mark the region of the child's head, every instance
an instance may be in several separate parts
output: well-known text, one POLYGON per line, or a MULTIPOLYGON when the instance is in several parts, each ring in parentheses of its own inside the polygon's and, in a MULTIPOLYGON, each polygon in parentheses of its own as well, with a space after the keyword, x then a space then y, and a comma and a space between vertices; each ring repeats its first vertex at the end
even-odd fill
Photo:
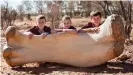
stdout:
POLYGON ((70 16, 65 15, 62 19, 62 21, 63 27, 67 27, 66 28, 70 27, 72 23, 71 24, 71 20, 70 16))
POLYGON ((90 13, 91 21, 92 22, 95 24, 100 24, 101 20, 101 12, 97 10, 93 11, 90 13))
POLYGON ((46 19, 44 15, 38 15, 36 18, 36 20, 37 26, 42 27, 44 27, 46 23, 46 19))

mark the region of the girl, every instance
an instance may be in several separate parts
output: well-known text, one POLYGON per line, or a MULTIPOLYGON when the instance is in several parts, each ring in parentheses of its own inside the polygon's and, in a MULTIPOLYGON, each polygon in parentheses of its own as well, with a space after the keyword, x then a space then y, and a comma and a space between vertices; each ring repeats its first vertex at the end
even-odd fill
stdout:
POLYGON ((76 28, 73 26, 72 25, 71 18, 70 17, 66 15, 66 16, 63 17, 61 23, 59 27, 59 29, 55 29, 55 31, 60 32, 66 32, 75 33, 76 32, 76 28))

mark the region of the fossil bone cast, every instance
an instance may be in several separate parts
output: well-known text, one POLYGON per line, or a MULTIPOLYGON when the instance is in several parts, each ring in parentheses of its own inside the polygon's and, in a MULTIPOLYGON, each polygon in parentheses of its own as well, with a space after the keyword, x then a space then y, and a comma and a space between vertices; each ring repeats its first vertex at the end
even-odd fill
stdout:
POLYGON ((124 46, 125 36, 123 23, 121 17, 117 15, 113 14, 114 15, 109 16, 105 21, 100 27, 100 32, 98 33, 83 33, 73 34, 65 32, 51 34, 42 39, 40 35, 36 35, 31 39, 28 38, 27 34, 22 33, 17 30, 16 29, 16 28, 12 26, 8 27, 5 33, 6 35, 7 44, 5 45, 3 53, 3 56, 6 61, 8 65, 13 66, 11 67, 16 66, 28 63, 35 62, 51 62, 62 63, 74 66, 81 67, 89 67, 99 65, 104 63, 118 56, 123 52, 124 46))

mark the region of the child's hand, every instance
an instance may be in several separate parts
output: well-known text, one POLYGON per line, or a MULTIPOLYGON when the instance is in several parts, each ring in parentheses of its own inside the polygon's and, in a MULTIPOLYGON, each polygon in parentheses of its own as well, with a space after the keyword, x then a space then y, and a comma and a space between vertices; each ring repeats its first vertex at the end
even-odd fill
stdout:
POLYGON ((81 32, 80 33, 84 32, 83 29, 78 29, 77 32, 81 32))
POLYGON ((35 35, 33 33, 29 33, 28 35, 29 39, 33 39, 31 38, 35 35))
POLYGON ((77 34, 77 31, 73 29, 63 29, 63 32, 69 32, 67 33, 77 34))
POLYGON ((77 30, 71 30, 72 35, 73 34, 77 34, 78 33, 77 30))
POLYGON ((43 39, 49 34, 47 33, 42 33, 41 35, 43 39))
POLYGON ((93 33, 94 32, 99 32, 100 30, 100 28, 98 27, 93 28, 91 29, 93 33))
POLYGON ((95 27, 95 32, 99 32, 100 30, 100 28, 99 27, 95 27))

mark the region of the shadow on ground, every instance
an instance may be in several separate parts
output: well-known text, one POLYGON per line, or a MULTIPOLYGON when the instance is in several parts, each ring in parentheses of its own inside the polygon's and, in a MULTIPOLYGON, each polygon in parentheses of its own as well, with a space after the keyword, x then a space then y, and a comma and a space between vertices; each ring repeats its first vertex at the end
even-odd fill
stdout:
POLYGON ((38 67, 19 67, 13 68, 11 69, 17 71, 21 72, 19 71, 29 72, 29 71, 33 73, 31 74, 39 74, 43 73, 45 74, 52 73, 54 71, 64 72, 66 71, 75 72, 79 72, 94 73, 130 73, 128 72, 132 73, 133 71, 133 64, 128 63, 124 62, 116 62, 118 63, 114 62, 108 62, 104 64, 99 66, 91 67, 83 68, 75 67, 63 64, 53 63, 44 63, 42 64, 38 67))

